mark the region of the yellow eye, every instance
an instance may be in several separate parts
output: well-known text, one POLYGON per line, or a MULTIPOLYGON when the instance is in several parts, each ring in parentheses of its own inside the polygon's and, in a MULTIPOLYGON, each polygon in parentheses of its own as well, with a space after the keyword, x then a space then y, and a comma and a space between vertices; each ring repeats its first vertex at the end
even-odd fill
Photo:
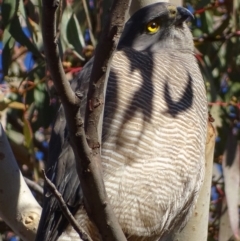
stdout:
POLYGON ((155 21, 152 21, 148 23, 147 26, 147 31, 152 34, 157 32, 159 29, 160 28, 159 24, 155 21))

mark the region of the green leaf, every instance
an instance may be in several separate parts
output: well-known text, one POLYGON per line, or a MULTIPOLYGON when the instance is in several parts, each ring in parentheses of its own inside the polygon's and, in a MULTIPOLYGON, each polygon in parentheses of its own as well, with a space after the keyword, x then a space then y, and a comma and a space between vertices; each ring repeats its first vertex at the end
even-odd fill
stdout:
POLYGON ((0 101, 0 111, 2 111, 8 107, 9 101, 10 100, 2 99, 0 101))
POLYGON ((7 135, 11 143, 12 142, 13 142, 17 144, 18 145, 22 145, 24 141, 24 136, 22 135, 23 134, 12 129, 8 129, 7 131, 7 135))
POLYGON ((10 23, 9 30, 10 34, 14 37, 14 39, 22 45, 27 47, 29 51, 30 51, 36 56, 42 59, 43 59, 43 57, 36 47, 24 33, 21 26, 18 16, 15 16, 10 23))
POLYGON ((232 94, 230 95, 239 95, 240 93, 240 83, 239 82, 235 82, 233 83, 232 83, 230 87, 230 91, 228 91, 232 94))
POLYGON ((3 35, 3 45, 4 47, 2 53, 2 59, 5 61, 2 61, 3 74, 6 75, 8 75, 8 72, 9 66, 11 62, 11 56, 12 52, 15 42, 14 38, 12 37, 7 29, 5 29, 3 35))
POLYGON ((19 85, 21 85, 24 80, 33 78, 33 75, 40 70, 41 72, 43 68, 45 71, 45 67, 46 63, 45 61, 42 62, 40 62, 36 67, 29 71, 26 75, 22 80, 19 85))
POLYGON ((201 17, 202 25, 201 30, 205 33, 209 34, 210 33, 213 31, 213 24, 214 24, 212 12, 210 11, 205 11, 202 15, 201 13, 201 17))
POLYGON ((85 47, 85 44, 83 36, 80 25, 71 7, 67 6, 63 12, 62 18, 61 31, 61 41, 63 52, 64 52, 66 48, 70 48, 75 51, 79 54, 78 56, 81 60, 85 60, 84 59, 81 55, 83 47, 85 47))
POLYGON ((32 131, 31 126, 28 120, 24 117, 24 125, 23 132, 25 140, 25 145, 28 149, 32 149, 33 145, 32 147, 33 143, 33 135, 32 131))
POLYGON ((34 42, 34 43, 40 52, 42 50, 43 46, 42 32, 39 24, 35 23, 35 22, 28 18, 27 20, 27 24, 29 28, 32 32, 32 38, 34 42))
POLYGON ((230 21, 230 17, 228 16, 227 18, 223 20, 221 24, 220 23, 219 27, 214 30, 210 35, 210 36, 214 36, 223 35, 221 34, 225 32, 224 31, 229 25, 230 21))
POLYGON ((18 14, 22 16, 26 22, 27 17, 25 11, 24 4, 23 0, 21 0, 19 3, 18 10, 18 14))
POLYGON ((14 102, 10 102, 8 105, 8 107, 12 108, 13 109, 25 110, 26 108, 25 104, 24 104, 20 102, 12 101, 14 102))
POLYGON ((75 50, 79 53, 81 53, 83 47, 85 47, 85 44, 82 32, 79 24, 75 15, 76 14, 72 14, 68 22, 67 27, 67 38, 70 44, 72 44, 75 50))
POLYGON ((11 100, 7 98, 2 98, 4 99, 0 99, 0 111, 2 111, 7 108, 9 107, 13 109, 25 110, 25 105, 23 103, 15 101, 11 101, 11 100))
POLYGON ((6 27, 11 20, 13 19, 16 14, 18 10, 20 0, 4 0, 1 6, 2 9, 1 10, 3 25, 6 27))
MULTIPOLYGON (((42 86, 44 85, 40 84, 34 89, 34 97, 35 103, 37 107, 43 107, 44 101, 46 97, 46 92, 43 91, 42 86)), ((45 89, 45 84, 44 87, 45 89)))

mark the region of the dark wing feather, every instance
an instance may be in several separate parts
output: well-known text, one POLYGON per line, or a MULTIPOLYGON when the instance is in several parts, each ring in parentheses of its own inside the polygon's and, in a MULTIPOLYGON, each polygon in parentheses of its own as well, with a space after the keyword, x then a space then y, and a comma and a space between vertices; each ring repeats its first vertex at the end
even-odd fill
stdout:
MULTIPOLYGON (((46 173, 48 178, 55 184, 57 189, 61 193, 71 212, 75 214, 82 203, 81 187, 76 170, 74 153, 70 145, 68 131, 63 107, 61 106, 56 119, 52 133, 49 148, 49 159, 46 165, 46 173)), ((44 190, 45 197, 44 200, 42 213, 36 238, 36 241, 56 241, 61 234, 66 229, 68 222, 62 213, 58 203, 54 196, 49 191, 45 185, 44 190)), ((84 67, 77 78, 74 79, 71 85, 74 91, 79 90, 82 92, 84 97, 82 102, 81 113, 83 117, 85 113, 86 100, 89 82, 93 61, 93 57, 84 67)))

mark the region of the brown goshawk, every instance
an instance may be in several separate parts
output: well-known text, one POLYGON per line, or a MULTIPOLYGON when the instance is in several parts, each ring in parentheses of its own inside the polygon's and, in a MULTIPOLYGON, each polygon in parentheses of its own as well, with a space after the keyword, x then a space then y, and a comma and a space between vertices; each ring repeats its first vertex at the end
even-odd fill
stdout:
MULTIPOLYGON (((126 236, 128 241, 149 241, 168 240, 168 235, 183 228, 190 216, 197 198, 204 177, 205 149, 208 116, 205 87, 199 68, 193 53, 193 41, 191 32, 185 22, 191 15, 187 9, 166 3, 156 3, 143 8, 133 14, 126 24, 112 61, 105 100, 101 155, 105 187, 110 201, 116 216, 126 236)), ((50 156, 47 165, 47 175, 55 184, 80 225, 91 237, 93 241, 101 240, 97 230, 86 214, 82 197, 81 187, 76 170, 74 156, 69 140, 63 108, 60 108, 54 127, 50 144, 50 156)), ((36 241, 72 241, 79 240, 79 236, 68 223, 61 211, 55 198, 46 189, 43 210, 36 241)), ((92 59, 81 72, 78 80, 73 81, 72 87, 75 91, 80 89, 86 96, 92 64, 92 59)), ((82 116, 86 110, 83 106, 82 116)))

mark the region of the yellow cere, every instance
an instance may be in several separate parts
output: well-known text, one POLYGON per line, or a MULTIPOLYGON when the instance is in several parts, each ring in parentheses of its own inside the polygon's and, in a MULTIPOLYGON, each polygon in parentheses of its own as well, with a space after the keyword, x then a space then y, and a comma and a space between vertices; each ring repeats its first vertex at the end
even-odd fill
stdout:
POLYGON ((153 34, 155 33, 159 30, 160 26, 156 21, 150 21, 147 25, 147 29, 148 33, 153 34))

